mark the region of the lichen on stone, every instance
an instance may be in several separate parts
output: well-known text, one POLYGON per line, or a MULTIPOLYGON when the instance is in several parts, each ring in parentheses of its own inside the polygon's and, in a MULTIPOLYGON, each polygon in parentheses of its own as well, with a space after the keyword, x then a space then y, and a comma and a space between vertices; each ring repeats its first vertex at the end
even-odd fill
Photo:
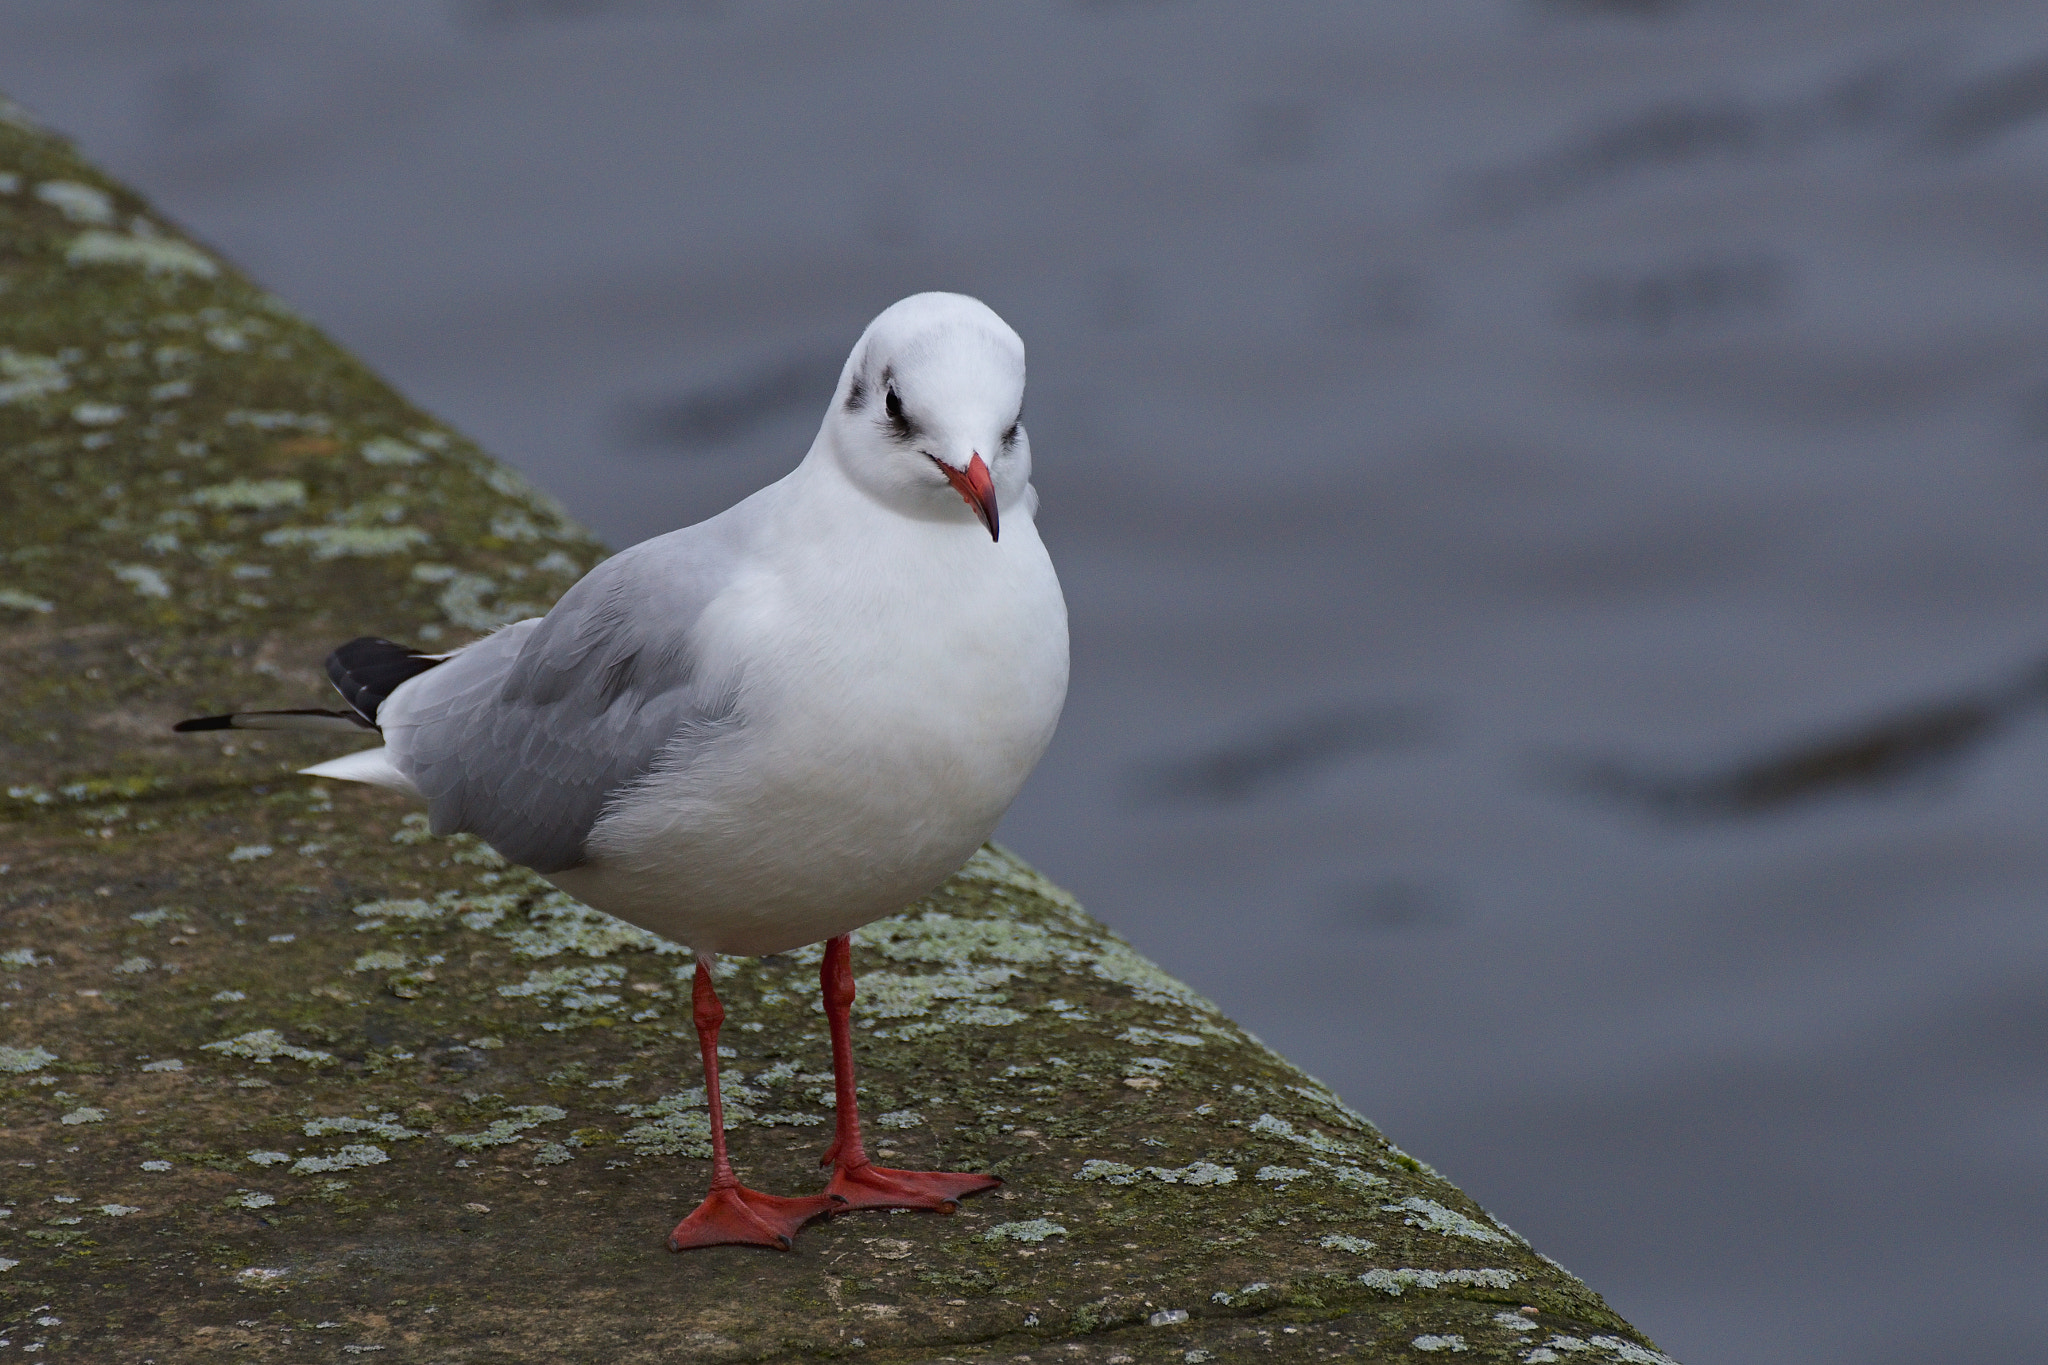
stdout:
POLYGON ((407 1128, 391 1118, 374 1118, 366 1119, 349 1116, 312 1118, 302 1125, 302 1132, 309 1137, 320 1137, 338 1133, 347 1134, 366 1133, 389 1140, 407 1140, 424 1136, 421 1132, 407 1128))
POLYGON ((308 548, 317 562, 340 558, 395 555, 431 542, 430 534, 417 526, 329 525, 281 527, 264 533, 261 539, 265 546, 308 548))
POLYGON ((400 920, 415 923, 438 923, 450 909, 449 905, 415 898, 399 898, 366 902, 353 907, 353 913, 358 916, 381 921, 400 920))
POLYGON ((359 450, 364 459, 374 465, 390 467, 405 467, 424 463, 428 456, 417 447, 391 437, 377 437, 362 443, 359 450))
POLYGON ((1198 1035, 1171 1032, 1134 1025, 1126 1028, 1118 1036, 1119 1041, 1145 1046, 1168 1044, 1184 1047, 1199 1047, 1204 1045, 1204 1039, 1198 1035))
POLYGON ((21 353, 7 347, 0 347, 0 404, 26 402, 67 390, 71 382, 60 361, 52 357, 21 353))
POLYGON ((224 483, 202 487, 186 495, 186 501, 199 506, 225 510, 267 511, 304 505, 307 500, 307 487, 301 479, 255 479, 239 478, 224 483))
MULTIPOLYGON (((968 968, 946 973, 904 975, 891 972, 870 973, 857 977, 854 1010, 859 1016, 872 1020, 897 1020, 929 1015, 940 1003, 953 1002, 969 1006, 1001 1006, 1008 997, 994 988, 1013 980, 1019 973, 1011 967, 968 968)), ((1011 1011, 1015 1018, 1005 1020, 1012 1023, 1024 1016, 1011 1011)))
POLYGON ((1040 1243, 1052 1236, 1067 1236, 1067 1228, 1044 1217, 1028 1220, 1002 1223, 996 1225, 983 1234, 984 1240, 993 1241, 1008 1240, 1027 1243, 1040 1243))
POLYGON ((1064 946, 1070 955, 1086 945, 1063 941, 1043 927, 1020 921, 970 919, 930 909, 920 914, 894 916, 860 928, 854 935, 855 944, 893 961, 929 962, 964 967, 978 958, 1015 963, 1034 963, 1052 960, 1064 946))
POLYGON ((1506 1244, 1510 1240, 1505 1234, 1431 1200, 1418 1196, 1410 1196, 1396 1203, 1382 1206, 1384 1212, 1401 1212, 1409 1215, 1403 1220, 1410 1226, 1421 1227, 1438 1234, 1461 1237, 1483 1242, 1506 1244))
POLYGON ((1630 1365, 1679 1365, 1673 1358, 1661 1352, 1651 1350, 1621 1338, 1605 1335, 1594 1335, 1587 1339, 1589 1345, 1609 1353, 1630 1365))
POLYGON ((1148 1179, 1162 1183, 1196 1186, 1214 1186, 1234 1183, 1238 1177, 1235 1167, 1198 1160, 1182 1168, 1140 1167, 1101 1160, 1091 1160, 1084 1163, 1074 1178, 1084 1181, 1100 1181, 1113 1185, 1132 1185, 1148 1179))
POLYGON ((289 1043, 277 1029, 264 1028, 249 1031, 232 1038, 202 1045, 202 1050, 219 1052, 225 1055, 249 1059, 265 1065, 280 1056, 314 1066, 332 1065, 336 1058, 329 1052, 301 1047, 289 1043))
POLYGON ((563 892, 551 892, 525 911, 526 925, 501 932, 519 958, 542 959, 570 952, 597 959, 624 950, 645 951, 665 955, 689 954, 688 948, 585 905, 563 892))
POLYGON ((1292 1182, 1310 1177, 1313 1173, 1307 1169, 1272 1165, 1262 1167, 1254 1173, 1254 1180, 1262 1182, 1276 1183, 1283 1187, 1292 1182))
POLYGON ((1155 1004, 1175 1004, 1207 1014, 1221 1016, 1221 1011, 1214 1003, 1175 978, 1119 940, 1107 937, 1088 967, 1091 973, 1102 980, 1128 987, 1139 1000, 1155 1004))
POLYGON ((626 968, 614 962, 589 965, 529 970, 525 981, 498 986, 497 993, 505 997, 532 997, 570 1010, 595 1010, 620 1003, 622 997, 603 988, 620 985, 625 978, 626 968))
MULTIPOLYGON (((621 1111, 649 1120, 627 1129, 620 1137, 621 1144, 640 1155, 647 1156, 679 1155, 703 1158, 711 1156, 709 1117, 703 1109, 685 1104, 680 1096, 668 1096, 649 1105, 621 1106, 621 1111)), ((728 1129, 737 1127, 746 1121, 749 1111, 727 1099, 724 1111, 728 1129)))
POLYGON ((176 275, 182 274, 210 280, 219 274, 219 265, 198 249, 185 242, 162 237, 120 233, 94 228, 80 232, 66 248, 65 259, 71 266, 108 265, 136 267, 152 274, 176 275))
POLYGON ((58 1060, 58 1055, 39 1046, 20 1047, 0 1044, 0 1073, 25 1074, 39 1071, 58 1060))
POLYGON ((1371 1269, 1358 1277, 1359 1283, 1396 1297, 1411 1287, 1434 1290, 1446 1285, 1464 1285, 1495 1289, 1509 1289, 1522 1277, 1516 1272, 1498 1268, 1437 1270, 1424 1268, 1371 1269))
POLYGON ((1323 1155, 1352 1156, 1364 1155, 1368 1149, 1358 1141, 1331 1138, 1312 1129, 1297 1129, 1293 1123, 1269 1113, 1263 1113, 1248 1126, 1253 1133, 1280 1138, 1323 1155))
POLYGON ((390 1160, 389 1155, 380 1148, 371 1144, 347 1144, 330 1155, 299 1158, 291 1168, 293 1174, 318 1174, 382 1164, 390 1160))
POLYGON ((975 851, 958 875, 961 879, 996 889, 1011 890, 1065 912, 1079 924, 1091 930, 1099 928, 1083 909, 1075 897, 1007 848, 992 842, 975 851))
POLYGON ((105 224, 114 221, 114 204, 109 194, 95 186, 67 179, 45 180, 36 186, 34 193, 36 199, 57 209, 71 222, 105 224))
POLYGON ((524 601, 506 601, 488 607, 484 600, 498 594, 499 586, 489 575, 458 572, 447 578, 436 598, 437 605, 450 622, 465 629, 482 633, 491 631, 512 622, 543 614, 540 605, 524 601))
POLYGON ((442 1135, 444 1141, 459 1148, 472 1151, 509 1144, 517 1140, 520 1133, 542 1124, 557 1121, 567 1117, 567 1112, 559 1107, 546 1104, 516 1107, 506 1116, 492 1121, 480 1132, 442 1135))
POLYGON ((131 587, 140 595, 147 598, 169 598, 172 594, 171 588, 161 573, 151 566, 134 564, 116 564, 109 567, 113 576, 131 587))

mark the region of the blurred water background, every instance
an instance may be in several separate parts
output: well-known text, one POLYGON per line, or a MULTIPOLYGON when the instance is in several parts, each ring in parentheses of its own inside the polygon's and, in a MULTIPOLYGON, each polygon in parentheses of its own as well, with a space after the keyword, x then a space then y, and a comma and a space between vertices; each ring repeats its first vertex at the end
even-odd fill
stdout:
POLYGON ((2048 728, 2036 720, 2048 624, 2048 11, 1998 0, 1411 0, 1407 3, 792 4, 729 0, 9 0, 0 7, 0 85, 619 545, 712 514, 800 456, 857 329, 900 294, 945 287, 985 297, 1027 338, 1043 526, 1073 608, 1075 677, 1064 727, 1001 837, 1580 1275, 1688 1363, 2048 1360, 2048 913, 2048 728))

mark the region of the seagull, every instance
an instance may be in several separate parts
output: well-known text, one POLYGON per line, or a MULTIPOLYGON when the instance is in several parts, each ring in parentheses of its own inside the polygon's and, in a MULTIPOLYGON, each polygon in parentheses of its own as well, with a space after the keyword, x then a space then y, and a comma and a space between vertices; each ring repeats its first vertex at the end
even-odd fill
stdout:
POLYGON ((515 622, 453 653, 428 654, 370 636, 339 646, 325 668, 349 709, 248 712, 183 721, 176 730, 291 729, 381 733, 382 744, 303 769, 306 775, 374 784, 426 801, 435 834, 471 833, 583 902, 694 949, 693 1013, 705 1079, 713 1147, 710 1193, 668 1236, 671 1250, 734 1244, 793 1249, 796 1231, 815 1218, 866 1207, 952 1211, 960 1198, 1001 1184, 990 1174, 893 1170, 872 1164, 862 1143, 852 1054, 850 932, 933 891, 985 841, 1050 742, 1069 680, 1065 599, 1036 527, 1029 441, 1021 419, 1026 360, 1022 340, 990 307, 967 296, 931 291, 901 300, 877 316, 853 346, 816 439, 793 471, 712 518, 643 542, 600 563, 541 617, 515 622), (836 1133, 820 1163, 832 1171, 822 1194, 787 1198, 743 1187, 726 1152, 716 1044, 724 1015, 711 975, 718 954, 770 955, 823 940, 821 983, 835 1073, 836 1133))

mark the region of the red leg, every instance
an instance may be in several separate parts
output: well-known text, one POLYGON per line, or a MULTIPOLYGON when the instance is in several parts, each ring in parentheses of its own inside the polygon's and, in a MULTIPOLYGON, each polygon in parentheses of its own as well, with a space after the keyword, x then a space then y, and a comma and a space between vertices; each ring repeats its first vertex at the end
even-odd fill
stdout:
POLYGON ((951 1213, 961 1197, 999 1187, 1001 1179, 983 1174, 893 1170, 872 1165, 865 1151, 860 1130, 850 1032, 850 1008, 855 995, 848 937, 842 936, 829 940, 821 969, 821 986, 831 1037, 835 1080, 837 1124, 834 1140, 819 1163, 834 1167, 827 1194, 844 1201, 844 1208, 909 1208, 951 1213))
POLYGON ((713 1152, 713 1175, 707 1199, 669 1234, 668 1247, 673 1251, 718 1245, 759 1245, 792 1251, 794 1234, 807 1223, 843 1206, 831 1196, 788 1198, 760 1193, 740 1186, 727 1155, 719 1082, 717 1037, 725 1015, 713 987, 707 959, 700 956, 694 979, 694 1018, 703 1059, 713 1152))

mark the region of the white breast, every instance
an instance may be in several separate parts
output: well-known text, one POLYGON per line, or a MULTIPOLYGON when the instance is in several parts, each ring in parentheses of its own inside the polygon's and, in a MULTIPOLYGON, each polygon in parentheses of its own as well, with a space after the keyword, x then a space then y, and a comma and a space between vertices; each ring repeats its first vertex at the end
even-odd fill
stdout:
POLYGON ((1068 665, 1065 608, 1052 567, 1029 516, 1019 515, 993 544, 980 527, 886 519, 805 532, 801 545, 781 547, 773 570, 749 575, 715 605, 701 626, 710 653, 739 661, 742 727, 685 768, 660 769, 609 810, 591 834, 589 862, 552 880, 588 903, 700 950, 767 954, 830 937, 900 909, 954 872, 990 834, 1048 743, 1064 699, 1068 665))

